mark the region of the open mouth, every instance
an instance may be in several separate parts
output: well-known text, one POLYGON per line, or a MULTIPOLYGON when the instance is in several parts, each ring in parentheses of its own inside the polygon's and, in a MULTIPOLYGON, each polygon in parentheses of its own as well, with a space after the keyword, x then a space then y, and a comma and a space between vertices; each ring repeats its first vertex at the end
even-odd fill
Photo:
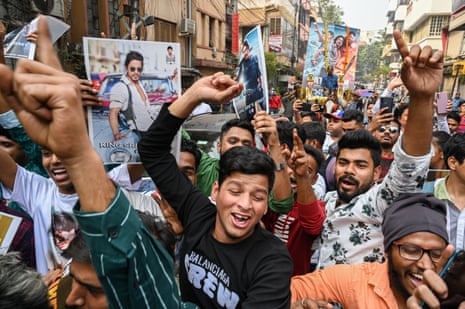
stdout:
POLYGON ((409 279, 414 287, 416 287, 422 284, 423 280, 423 276, 421 274, 415 273, 409 273, 408 275, 409 279))
POLYGON ((57 169, 52 169, 51 172, 56 180, 64 180, 68 178, 67 170, 64 168, 61 168, 57 169))
POLYGON ((232 215, 233 221, 233 222, 236 227, 243 228, 247 226, 249 221, 250 221, 250 217, 248 216, 241 215, 233 213, 232 215))
POLYGON ((339 182, 342 188, 346 190, 349 190, 354 188, 358 186, 358 181, 353 178, 352 176, 342 176, 339 180, 339 182))

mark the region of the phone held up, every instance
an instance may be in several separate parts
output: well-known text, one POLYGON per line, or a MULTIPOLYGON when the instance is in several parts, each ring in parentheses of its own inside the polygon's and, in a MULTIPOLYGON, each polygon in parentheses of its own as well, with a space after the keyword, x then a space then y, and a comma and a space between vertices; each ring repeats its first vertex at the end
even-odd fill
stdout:
POLYGON ((447 114, 448 96, 447 92, 437 92, 436 95, 437 108, 437 112, 440 116, 441 115, 447 114))
MULTIPOLYGON (((440 277, 444 280, 448 288, 448 298, 440 300, 440 309, 457 309, 462 302, 465 302, 465 250, 456 250, 450 258, 440 273, 440 277)), ((426 305, 422 304, 422 308, 428 308, 426 305)))
POLYGON ((386 113, 392 113, 393 111, 394 105, 393 98, 391 97, 381 97, 380 100, 380 110, 387 108, 387 109, 382 112, 383 114, 386 113))

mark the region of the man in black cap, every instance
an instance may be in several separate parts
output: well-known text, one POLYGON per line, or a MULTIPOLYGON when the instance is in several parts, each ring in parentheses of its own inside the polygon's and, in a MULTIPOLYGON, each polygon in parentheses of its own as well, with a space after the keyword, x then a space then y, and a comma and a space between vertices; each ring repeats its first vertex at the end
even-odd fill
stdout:
POLYGON ((446 209, 443 202, 435 198, 432 194, 418 193, 402 194, 386 211, 382 226, 384 237, 384 246, 387 263, 369 263, 346 265, 337 265, 301 276, 292 277, 291 286, 292 299, 294 303, 291 308, 309 308, 317 302, 320 308, 330 308, 325 301, 336 301, 341 304, 347 309, 354 308, 406 308, 408 298, 414 294, 419 294, 414 290, 423 283, 423 272, 433 272, 438 273, 454 250, 452 245, 448 245, 448 238, 446 226, 446 209))

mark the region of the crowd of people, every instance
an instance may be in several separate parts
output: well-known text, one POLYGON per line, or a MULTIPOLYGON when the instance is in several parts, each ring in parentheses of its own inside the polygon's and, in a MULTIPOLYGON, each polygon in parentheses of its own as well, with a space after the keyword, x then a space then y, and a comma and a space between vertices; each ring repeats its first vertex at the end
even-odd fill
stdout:
MULTIPOLYGON (((396 88, 403 87, 408 91, 408 102, 398 102, 395 110, 387 112, 376 99, 368 106, 341 109, 301 111, 302 101, 291 97, 294 117, 276 119, 263 110, 257 111, 252 121, 233 119, 223 125, 218 145, 219 159, 210 157, 185 135, 177 158, 170 152, 173 140, 195 108, 204 102, 222 104, 239 95, 245 86, 221 72, 199 79, 175 102, 163 105, 155 120, 142 132, 138 147, 142 165, 121 165, 108 172, 88 138, 84 106, 100 104, 91 83, 64 71, 51 42, 46 19, 41 17, 38 22, 36 60, 19 60, 14 70, 0 63, 0 154, 1 210, 24 218, 8 254, 0 256, 0 308, 404 308, 439 308, 445 304, 465 308, 465 297, 451 292, 461 287, 447 286, 439 274, 454 250, 465 248, 465 231, 462 210, 465 206, 465 134, 459 130, 465 118, 436 113, 435 97, 443 76, 443 57, 441 52, 415 45, 409 49, 398 30, 393 34, 404 62, 399 77, 392 80, 381 97, 392 96, 396 88), (155 182, 156 189, 146 194, 132 191, 144 172, 155 182), (258 139, 263 147, 255 147, 258 139)), ((449 108, 461 111, 465 104, 450 101, 449 108)))

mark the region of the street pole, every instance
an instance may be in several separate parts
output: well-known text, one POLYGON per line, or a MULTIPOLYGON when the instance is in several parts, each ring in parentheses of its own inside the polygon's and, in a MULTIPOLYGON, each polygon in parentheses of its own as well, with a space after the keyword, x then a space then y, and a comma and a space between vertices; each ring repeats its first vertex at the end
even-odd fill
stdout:
POLYGON ((296 0, 295 4, 294 5, 295 9, 294 20, 293 38, 292 45, 291 65, 291 70, 293 75, 295 75, 295 64, 297 60, 296 57, 296 51, 295 53, 296 46, 296 42, 298 42, 298 34, 297 29, 298 31, 298 25, 297 23, 298 19, 298 15, 300 11, 301 0, 296 0))

